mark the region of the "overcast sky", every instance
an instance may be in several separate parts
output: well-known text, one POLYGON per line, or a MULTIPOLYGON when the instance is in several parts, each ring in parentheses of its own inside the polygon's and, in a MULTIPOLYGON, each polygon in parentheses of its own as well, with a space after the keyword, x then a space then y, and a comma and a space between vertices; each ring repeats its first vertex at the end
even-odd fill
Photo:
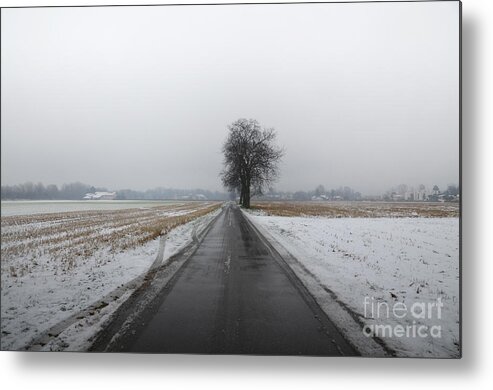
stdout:
POLYGON ((226 125, 239 118, 256 118, 263 126, 276 128, 279 142, 286 150, 277 190, 313 189, 319 183, 329 188, 348 185, 365 194, 378 194, 399 183, 445 186, 459 181, 459 2, 427 2, 423 3, 146 7, 3 9, 1 24, 1 175, 2 185, 29 181, 58 184, 79 181, 111 189, 167 187, 223 190, 218 175, 222 165, 221 146, 227 135, 226 125))

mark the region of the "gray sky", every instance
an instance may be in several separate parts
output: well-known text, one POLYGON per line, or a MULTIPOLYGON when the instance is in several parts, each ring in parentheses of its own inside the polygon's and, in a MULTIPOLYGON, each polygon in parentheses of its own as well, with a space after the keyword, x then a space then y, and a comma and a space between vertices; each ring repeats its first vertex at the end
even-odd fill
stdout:
POLYGON ((163 187, 223 189, 218 176, 222 163, 221 146, 227 134, 226 126, 238 118, 254 118, 278 131, 278 141, 286 150, 276 188, 283 190, 311 189, 320 183, 329 188, 348 185, 366 194, 378 194, 399 183, 443 186, 459 181, 459 93, 458 2, 412 3, 154 7, 2 9, 1 181, 3 185, 30 181, 59 184, 76 180, 110 189, 163 187))

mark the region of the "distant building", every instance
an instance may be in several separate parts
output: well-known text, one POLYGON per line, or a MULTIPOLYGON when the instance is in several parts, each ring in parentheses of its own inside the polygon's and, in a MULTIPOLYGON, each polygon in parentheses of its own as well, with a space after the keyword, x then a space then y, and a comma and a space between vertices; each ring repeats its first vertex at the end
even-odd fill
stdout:
POLYGON ((82 198, 85 200, 115 200, 117 195, 116 192, 95 192, 93 193, 88 193, 82 198))
POLYGON ((404 193, 404 200, 409 201, 414 201, 415 192, 413 190, 409 190, 404 193))
POLYGON ((427 189, 421 189, 414 192, 414 200, 417 201, 425 201, 428 199, 428 195, 429 195, 426 190, 427 189))

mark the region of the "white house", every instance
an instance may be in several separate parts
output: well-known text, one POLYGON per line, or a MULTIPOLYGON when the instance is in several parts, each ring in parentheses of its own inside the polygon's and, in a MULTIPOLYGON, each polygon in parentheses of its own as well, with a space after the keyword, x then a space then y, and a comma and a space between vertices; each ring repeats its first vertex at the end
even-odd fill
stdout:
POLYGON ((82 198, 85 200, 114 200, 116 197, 116 192, 96 192, 94 193, 88 193, 82 198))

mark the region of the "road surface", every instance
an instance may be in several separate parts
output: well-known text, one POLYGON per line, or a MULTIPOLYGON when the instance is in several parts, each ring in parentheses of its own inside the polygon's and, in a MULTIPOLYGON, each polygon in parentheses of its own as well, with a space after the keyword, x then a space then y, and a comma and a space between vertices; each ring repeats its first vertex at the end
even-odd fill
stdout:
POLYGON ((228 204, 214 222, 196 250, 157 297, 132 326, 114 343, 107 350, 131 352, 177 353, 296 355, 319 355, 323 356, 356 355, 356 351, 349 345, 288 267, 250 224, 236 205, 228 204))

